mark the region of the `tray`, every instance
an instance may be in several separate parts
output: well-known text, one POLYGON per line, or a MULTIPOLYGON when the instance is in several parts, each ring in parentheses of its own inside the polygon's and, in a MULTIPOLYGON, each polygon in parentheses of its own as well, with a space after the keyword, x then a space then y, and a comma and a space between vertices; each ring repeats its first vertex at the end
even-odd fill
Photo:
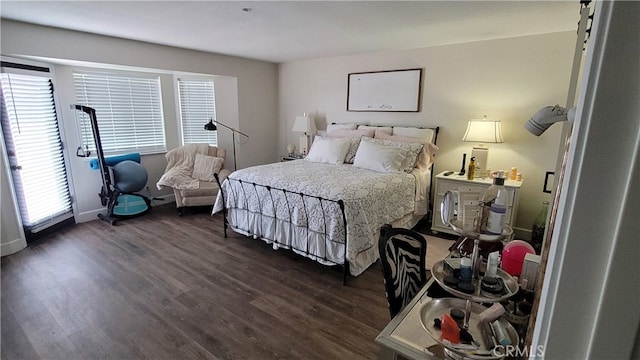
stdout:
MULTIPOLYGON (((434 340, 446 348, 447 350, 463 356, 464 358, 484 360, 505 358, 505 354, 500 352, 502 348, 498 346, 495 352, 490 349, 482 335, 481 327, 478 315, 488 308, 475 303, 471 303, 471 312, 468 331, 479 345, 479 351, 457 349, 447 345, 440 340, 441 331, 433 327, 433 320, 449 313, 451 309, 456 308, 464 310, 466 305, 466 300, 454 298, 442 298, 440 299, 435 299, 424 304, 420 310, 420 321, 423 328, 434 340)), ((502 324, 506 330, 511 342, 515 347, 519 342, 519 337, 516 331, 510 323, 503 317, 496 320, 502 324)))
POLYGON ((510 236, 513 232, 512 228, 506 224, 503 227, 502 234, 495 234, 479 233, 472 231, 463 229, 460 222, 458 221, 457 217, 452 217, 449 224, 454 231, 460 235, 474 239, 478 239, 482 241, 486 241, 490 242, 495 241, 499 241, 510 236))
POLYGON ((501 278, 505 286, 505 294, 493 294, 482 292, 479 285, 482 279, 479 275, 477 280, 473 282, 476 289, 473 294, 464 293, 455 288, 449 286, 444 283, 444 277, 451 274, 445 267, 445 260, 441 260, 433 265, 431 271, 434 278, 443 289, 452 294, 463 299, 468 299, 477 302, 484 303, 497 302, 505 300, 516 294, 519 288, 517 281, 510 275, 501 268, 497 268, 497 277, 501 278))

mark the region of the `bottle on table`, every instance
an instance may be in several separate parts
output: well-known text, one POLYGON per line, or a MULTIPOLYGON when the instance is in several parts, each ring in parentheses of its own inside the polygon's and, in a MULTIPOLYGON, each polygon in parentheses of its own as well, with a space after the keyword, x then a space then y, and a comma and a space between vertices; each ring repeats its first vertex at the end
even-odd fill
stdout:
POLYGON ((487 232, 493 234, 501 234, 505 221, 507 207, 506 206, 506 202, 507 196, 506 189, 503 187, 498 189, 498 193, 492 205, 491 203, 489 214, 487 221, 487 232))
POLYGON ((511 170, 509 178, 514 181, 516 180, 518 172, 517 167, 512 167, 511 170))
POLYGON ((473 180, 475 176, 476 166, 475 161, 475 157, 471 157, 470 162, 468 166, 467 177, 468 180, 473 180))
POLYGON ((475 231, 479 233, 486 232, 487 230, 487 223, 491 207, 494 203, 500 190, 504 192, 507 190, 504 188, 505 176, 504 171, 498 171, 493 179, 493 183, 482 195, 479 202, 479 210, 475 225, 475 231))
POLYGON ((540 210, 533 223, 531 239, 530 243, 536 252, 537 255, 541 253, 542 244, 544 240, 544 235, 546 226, 546 222, 548 213, 549 201, 544 201, 541 206, 540 210))

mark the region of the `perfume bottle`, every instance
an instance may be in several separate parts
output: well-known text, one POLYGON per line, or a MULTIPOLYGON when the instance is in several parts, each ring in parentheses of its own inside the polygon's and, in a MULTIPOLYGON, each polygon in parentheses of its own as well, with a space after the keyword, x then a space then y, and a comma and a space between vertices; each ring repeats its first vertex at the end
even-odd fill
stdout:
POLYGON ((468 168, 467 175, 467 179, 469 180, 473 180, 475 176, 476 165, 475 162, 475 157, 471 157, 470 162, 468 168))

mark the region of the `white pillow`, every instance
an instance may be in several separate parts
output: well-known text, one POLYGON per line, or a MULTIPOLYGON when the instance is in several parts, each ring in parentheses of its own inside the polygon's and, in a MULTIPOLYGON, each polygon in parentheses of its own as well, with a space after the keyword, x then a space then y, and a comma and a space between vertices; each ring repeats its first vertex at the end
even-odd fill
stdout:
POLYGON ((327 136, 331 137, 350 138, 361 138, 362 136, 369 137, 374 137, 375 132, 373 129, 369 130, 363 129, 358 129, 354 130, 348 129, 334 129, 327 132, 327 136))
POLYGON ((374 132, 374 136, 372 137, 377 137, 379 133, 390 135, 392 135, 393 130, 392 127, 376 126, 363 125, 359 125, 357 129, 360 130, 373 130, 374 132))
POLYGON ((410 137, 419 138, 426 141, 426 142, 433 143, 433 139, 435 133, 433 129, 424 128, 408 127, 393 127, 393 131, 392 135, 406 136, 410 137))
POLYGON ((353 166, 368 169, 373 171, 389 173, 389 172, 398 173, 403 171, 402 166, 402 162, 406 155, 406 151, 400 148, 382 145, 367 141, 362 141, 355 156, 353 166))
POLYGON ((352 163, 356 153, 362 136, 369 137, 373 137, 375 133, 373 129, 369 130, 358 129, 354 130, 346 129, 335 129, 327 133, 327 136, 331 137, 346 138, 350 138, 350 146, 345 158, 345 163, 352 163))
POLYGON ((332 164, 343 164, 350 145, 350 139, 346 138, 329 138, 316 136, 309 152, 305 159, 309 161, 332 164))
POLYGON ((214 175, 214 174, 219 172, 222 167, 225 158, 215 157, 200 154, 196 154, 192 175, 192 178, 202 181, 212 182, 216 181, 214 175))
POLYGON ((328 124, 326 129, 327 133, 328 133, 334 130, 355 130, 356 128, 356 124, 328 124))
POLYGON ((419 143, 412 143, 400 141, 390 140, 377 138, 373 139, 363 137, 360 146, 365 142, 372 142, 376 144, 393 147, 399 148, 404 150, 406 155, 402 162, 402 167, 404 171, 408 172, 412 172, 416 165, 417 160, 419 155, 423 148, 423 144, 419 143))

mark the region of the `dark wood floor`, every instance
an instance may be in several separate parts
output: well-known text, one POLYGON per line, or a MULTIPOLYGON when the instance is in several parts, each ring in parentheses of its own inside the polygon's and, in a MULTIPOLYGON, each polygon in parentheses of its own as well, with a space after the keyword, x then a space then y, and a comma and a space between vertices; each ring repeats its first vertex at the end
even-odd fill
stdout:
POLYGON ((312 262, 283 250, 274 251, 265 243, 233 233, 226 240, 222 236, 222 217, 199 213, 178 217, 173 205, 155 207, 148 215, 124 221, 113 227, 99 220, 71 226, 16 254, 1 258, 1 359, 372 359, 378 357, 379 349, 373 341, 389 320, 381 272, 378 262, 356 279, 350 276, 348 286, 342 286, 341 271, 312 262))

